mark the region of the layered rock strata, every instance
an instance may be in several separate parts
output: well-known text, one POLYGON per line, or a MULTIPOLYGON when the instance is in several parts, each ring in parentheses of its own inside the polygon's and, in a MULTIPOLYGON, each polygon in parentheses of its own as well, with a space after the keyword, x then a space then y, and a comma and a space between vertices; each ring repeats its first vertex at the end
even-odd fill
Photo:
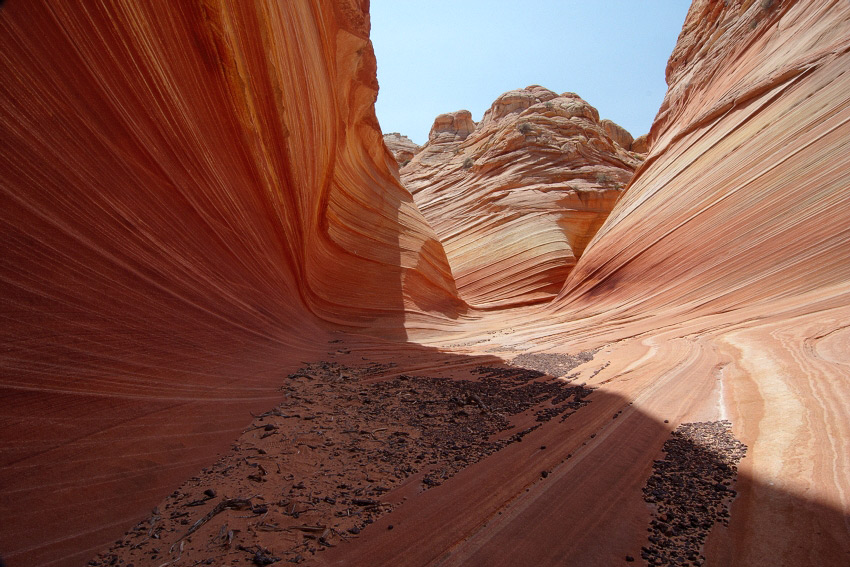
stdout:
MULTIPOLYGON (((447 350, 489 353, 549 367, 593 391, 589 404, 566 421, 553 419, 427 491, 404 483, 381 496, 394 510, 315 560, 327 565, 414 565, 621 564, 650 552, 643 487, 671 432, 683 423, 730 420, 730 432, 749 448, 739 467, 726 527, 711 529, 693 563, 711 565, 845 565, 849 556, 850 384, 850 262, 847 258, 850 173, 850 4, 826 0, 696 0, 667 69, 670 90, 647 140, 649 158, 583 254, 550 309, 463 313, 439 242, 394 177, 396 165, 381 141, 370 110, 375 88, 365 1, 295 2, 178 5, 6 2, 0 12, 0 151, 0 229, 5 252, 0 259, 0 396, 0 550, 8 566, 80 565, 145 517, 152 523, 139 529, 154 541, 164 509, 150 510, 188 478, 210 465, 256 414, 280 408, 288 374, 308 360, 336 361, 335 370, 379 362, 394 376, 458 378, 463 371, 496 361, 328 331, 331 326, 399 337, 426 326, 447 350), (568 371, 554 355, 584 362, 568 371)), ((264 514, 300 511, 251 498, 256 483, 269 495, 304 494, 257 451, 287 429, 275 419, 244 433, 253 455, 233 460, 246 475, 239 494, 203 494, 197 477, 175 499, 195 498, 221 522, 239 514, 239 524, 181 546, 150 549, 146 565, 194 563, 183 551, 211 542, 228 563, 257 564, 276 554, 242 545, 288 535, 318 546, 328 526, 291 523, 294 533, 264 514)), ((309 460, 333 412, 316 395, 305 406, 324 413, 299 416, 297 459, 309 460)), ((441 119, 432 143, 465 145, 483 127, 458 113, 441 119)), ((347 427, 322 450, 332 455, 356 435, 386 451, 390 430, 347 427)), ((432 413, 411 391, 386 406, 432 413)), ((456 426, 482 405, 449 400, 456 426)), ((366 468, 347 470, 364 491, 378 491, 366 468)), ((169 507, 168 523, 189 531, 188 514, 169 507)), ((535 92, 506 99, 504 120, 525 103, 535 92)), ((545 129, 534 122, 518 145, 545 129)), ((322 499, 308 489, 303 503, 322 499)))
POLYGON ((735 424, 736 436, 751 448, 741 467, 747 478, 731 511, 728 530, 714 530, 705 542, 706 565, 840 565, 850 558, 849 514, 850 422, 847 418, 850 302, 850 233, 850 3, 814 1, 719 1, 695 0, 667 67, 668 92, 649 136, 651 151, 626 192, 589 246, 553 306, 563 320, 580 321, 589 334, 601 336, 603 326, 617 336, 640 336, 647 353, 609 378, 630 380, 657 369, 643 406, 678 403, 667 393, 687 384, 687 404, 690 419, 708 411, 735 424), (699 391, 710 392, 713 408, 699 408, 699 391), (664 342, 678 341, 679 357, 664 342))
POLYGON ((848 85, 850 5, 806 2, 697 2, 693 5, 666 70, 669 89, 650 134, 651 152, 626 193, 596 236, 558 298, 557 307, 574 313, 581 304, 659 313, 666 307, 681 306, 703 310, 726 309, 843 283, 850 279, 850 263, 842 251, 843 227, 850 223, 850 169, 844 166, 848 159, 850 98, 848 85))
POLYGON ((425 145, 401 172, 401 179, 443 243, 462 299, 479 308, 493 308, 545 302, 559 291, 578 258, 619 197, 642 158, 628 150, 633 138, 623 129, 609 120, 600 120, 597 110, 572 92, 559 95, 538 85, 501 94, 477 125, 467 110, 437 116, 425 145))
POLYGON ((238 429, 248 408, 274 395, 280 368, 322 343, 330 325, 403 339, 406 319, 457 314, 462 308, 441 244, 396 177, 393 159, 382 143, 373 105, 378 89, 369 31, 368 3, 354 0, 167 4, 117 0, 105 3, 8 2, 0 10, 0 210, 2 324, 0 328, 0 395, 9 409, 0 418, 0 516, 9 519, 0 530, 0 548, 14 564, 40 565, 61 558, 68 564, 82 564, 92 542, 112 538, 120 525, 159 500, 161 492, 196 469, 198 460, 238 429))

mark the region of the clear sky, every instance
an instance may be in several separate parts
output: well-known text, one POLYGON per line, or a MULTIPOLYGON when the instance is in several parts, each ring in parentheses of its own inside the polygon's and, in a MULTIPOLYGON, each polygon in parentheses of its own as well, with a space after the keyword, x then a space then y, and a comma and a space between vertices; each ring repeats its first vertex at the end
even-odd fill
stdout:
POLYGON ((496 97, 506 91, 537 83, 556 92, 575 92, 599 110, 601 118, 609 118, 627 129, 635 137, 647 133, 666 91, 664 70, 685 18, 691 0, 371 0, 372 39, 377 57, 380 89, 376 110, 383 132, 400 132, 420 144, 424 143, 434 119, 438 114, 467 108, 477 122, 496 97))

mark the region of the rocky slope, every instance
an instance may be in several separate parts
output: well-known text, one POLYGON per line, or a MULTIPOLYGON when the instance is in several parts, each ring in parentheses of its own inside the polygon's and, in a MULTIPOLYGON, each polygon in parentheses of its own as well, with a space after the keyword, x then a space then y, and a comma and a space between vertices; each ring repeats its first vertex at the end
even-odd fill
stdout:
POLYGON ((461 297, 472 305, 484 308, 507 307, 548 301, 559 291, 573 266, 616 202, 642 157, 627 150, 633 141, 628 132, 609 120, 600 120, 597 110, 572 92, 559 95, 538 85, 501 94, 477 125, 467 110, 437 116, 425 145, 401 171, 401 179, 444 245, 461 297))

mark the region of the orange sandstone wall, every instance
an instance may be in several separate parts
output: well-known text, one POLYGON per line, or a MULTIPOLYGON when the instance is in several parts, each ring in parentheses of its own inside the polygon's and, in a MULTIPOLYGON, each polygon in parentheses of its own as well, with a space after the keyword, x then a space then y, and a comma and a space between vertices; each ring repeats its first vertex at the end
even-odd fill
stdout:
POLYGON ((39 565, 62 557, 67 564, 79 564, 181 480, 195 472, 246 421, 248 408, 268 406, 288 367, 323 344, 332 325, 404 338, 404 324, 433 313, 455 316, 464 304, 458 300, 443 248, 396 178, 393 158, 384 148, 372 105, 377 93, 367 1, 149 2, 118 0, 101 3, 10 1, 0 9, 0 197, 0 374, 2 400, 0 455, 0 549, 15 564, 39 565))
POLYGON ((786 2, 722 1, 698 0, 693 4, 667 68, 669 90, 650 133, 651 153, 575 268, 554 306, 571 317, 615 312, 664 314, 670 308, 682 317, 737 308, 832 286, 846 286, 850 278, 850 257, 847 253, 850 222, 850 51, 850 3, 817 1, 786 2))

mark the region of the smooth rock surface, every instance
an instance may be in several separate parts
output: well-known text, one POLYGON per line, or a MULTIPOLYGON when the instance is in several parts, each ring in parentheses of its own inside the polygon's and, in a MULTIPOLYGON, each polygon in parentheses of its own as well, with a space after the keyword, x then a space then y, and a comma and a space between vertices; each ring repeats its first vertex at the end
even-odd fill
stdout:
POLYGON ((643 317, 640 325, 650 329, 711 316, 714 320, 689 340, 706 342, 702 350, 715 353, 720 408, 738 429, 740 439, 754 450, 741 464, 748 479, 733 507, 728 530, 716 531, 706 546, 707 565, 838 565, 850 562, 850 475, 850 423, 840 407, 850 401, 846 361, 825 357, 819 349, 825 338, 842 336, 850 318, 848 310, 850 193, 850 5, 845 2, 697 2, 693 4, 667 68, 668 92, 650 132, 651 152, 626 193, 586 251, 554 306, 569 319, 597 313, 625 321, 643 317))
POLYGON ((462 309, 441 244, 395 176, 395 163, 383 145, 374 112, 377 85, 366 1, 149 4, 121 0, 104 3, 7 2, 0 10, 0 234, 0 316, 0 392, 4 407, 0 416, 0 553, 13 565, 82 565, 106 542, 119 535, 231 440, 254 409, 264 409, 276 395, 286 369, 325 345, 330 327, 403 338, 405 313, 455 316, 462 309))
POLYGON ((649 149, 648 136, 646 134, 636 137, 631 145, 631 150, 637 153, 644 154, 648 153, 649 149))
POLYGON ((600 123, 604 132, 620 146, 625 149, 632 149, 632 146, 634 139, 630 133, 624 128, 608 119, 603 119, 600 123))
POLYGON ((729 419, 734 436, 750 448, 741 463, 727 527, 714 527, 702 552, 707 566, 846 565, 850 560, 850 419, 845 409, 850 403, 850 264, 847 254, 850 220, 850 4, 821 1, 695 1, 668 67, 669 92, 649 136, 650 155, 575 267, 559 297, 547 308, 501 312, 449 339, 433 339, 428 343, 457 351, 515 356, 517 352, 570 353, 601 346, 593 361, 578 369, 574 379, 596 389, 587 408, 560 427, 541 428, 513 453, 498 453, 483 466, 469 468, 442 487, 443 494, 427 493, 394 512, 392 537, 381 532, 327 558, 330 566, 379 556, 373 565, 501 565, 534 564, 616 565, 641 556, 651 519, 641 491, 670 433, 682 423, 729 419))

